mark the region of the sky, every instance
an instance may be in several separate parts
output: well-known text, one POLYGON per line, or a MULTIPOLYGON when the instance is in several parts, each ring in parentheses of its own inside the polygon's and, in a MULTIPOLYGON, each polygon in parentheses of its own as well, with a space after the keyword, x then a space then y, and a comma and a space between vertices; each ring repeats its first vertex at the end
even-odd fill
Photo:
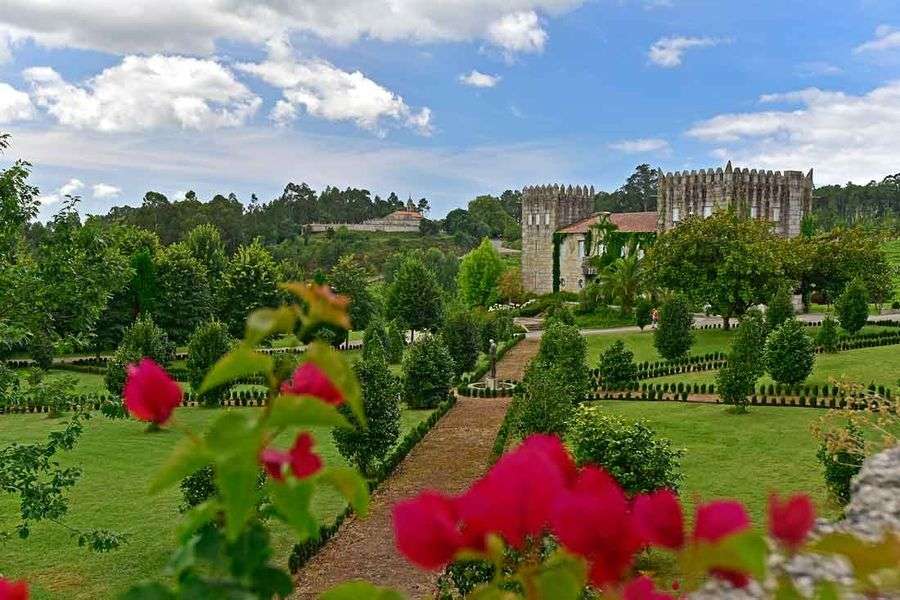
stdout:
POLYGON ((54 214, 66 194, 79 195, 84 212, 104 213, 113 205, 139 205, 146 190, 156 190, 175 200, 191 189, 202 199, 233 192, 245 202, 255 193, 262 202, 277 197, 288 182, 365 188, 376 194, 429 199, 436 218, 480 195, 553 182, 615 190, 640 162, 670 171, 734 165, 775 170, 814 170, 816 185, 871 181, 900 170, 900 8, 895 0, 713 2, 680 0, 114 0, 2 0, 0 15, 0 130, 14 136, 0 166, 21 158, 33 163, 33 183, 41 189, 41 218, 54 214))

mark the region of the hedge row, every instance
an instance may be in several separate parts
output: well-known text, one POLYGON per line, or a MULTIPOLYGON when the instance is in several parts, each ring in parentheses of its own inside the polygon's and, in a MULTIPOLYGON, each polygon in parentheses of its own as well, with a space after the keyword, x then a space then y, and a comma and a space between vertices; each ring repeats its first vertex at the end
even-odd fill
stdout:
MULTIPOLYGON (((374 478, 370 479, 368 483, 370 492, 375 490, 396 468, 411 450, 456 403, 456 397, 451 394, 430 414, 428 418, 406 434, 400 442, 380 465, 374 478)), ((320 526, 318 536, 295 545, 288 561, 290 572, 295 573, 307 563, 324 545, 332 537, 337 533, 342 523, 351 514, 352 510, 348 504, 331 524, 320 526)))
POLYGON ((508 442, 509 437, 512 431, 519 403, 523 397, 516 395, 510 404, 495 438, 491 453, 489 460, 490 464, 495 463, 505 452, 508 442))
MULTIPOLYGON (((642 383, 634 382, 630 385, 614 389, 598 388, 602 392, 639 392, 643 394, 654 394, 666 393, 679 394, 712 395, 716 394, 716 385, 711 383, 686 382, 642 383)), ((841 388, 831 385, 803 385, 777 384, 773 383, 756 386, 753 393, 760 396, 785 397, 810 397, 841 398, 847 396, 841 388)), ((890 400, 892 394, 890 388, 872 383, 867 388, 868 394, 876 394, 890 400)))
MULTIPOLYGON (((783 396, 773 396, 752 394, 749 399, 749 404, 755 406, 779 406, 838 409, 850 408, 854 410, 860 410, 868 408, 876 409, 880 406, 878 402, 855 397, 783 396)), ((632 391, 611 391, 600 393, 596 393, 584 401, 617 400, 666 401, 673 401, 688 402, 690 393, 686 391, 676 391, 664 392, 658 389, 638 392, 632 391)), ((722 403, 717 398, 714 403, 722 403)), ((887 405, 893 408, 893 402, 887 405)))
MULTIPOLYGON (((483 377, 490 371, 490 366, 489 361, 487 363, 477 366, 475 370, 465 373, 460 376, 460 385, 466 385, 471 382, 479 381, 483 377)), ((508 340, 501 342, 498 346, 496 360, 499 362, 508 351, 514 347, 525 338, 525 333, 516 333, 508 340)))

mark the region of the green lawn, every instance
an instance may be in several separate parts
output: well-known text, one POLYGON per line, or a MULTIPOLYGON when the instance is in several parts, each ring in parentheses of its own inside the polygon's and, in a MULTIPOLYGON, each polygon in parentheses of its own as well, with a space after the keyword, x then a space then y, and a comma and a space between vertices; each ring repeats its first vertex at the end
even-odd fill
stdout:
MULTIPOLYGON (((131 583, 161 572, 173 546, 172 540, 181 496, 177 486, 151 498, 145 493, 149 479, 160 466, 180 436, 169 432, 146 434, 144 425, 134 421, 112 421, 98 415, 89 422, 77 448, 63 458, 62 463, 82 466, 84 474, 71 493, 69 523, 78 527, 111 529, 131 535, 128 545, 108 554, 94 554, 79 548, 64 530, 52 524, 36 524, 28 540, 14 539, 0 547, 0 572, 9 577, 26 579, 32 584, 32 598, 106 598, 118 595, 131 583)), ((44 439, 57 423, 41 415, 2 415, 0 419, 0 445, 44 439)), ((324 521, 332 519, 345 505, 336 493, 324 489, 314 500, 314 509, 324 521)), ((202 430, 220 411, 187 408, 177 411, 179 422, 196 430, 202 430)), ((343 464, 327 428, 313 429, 319 452, 327 464, 343 464)), ((0 496, 0 531, 17 525, 17 504, 8 496, 0 496)), ((276 528, 274 538, 278 560, 286 561, 296 538, 285 528, 276 528)), ((426 418, 431 411, 403 411, 403 433, 426 418)), ((286 444, 294 432, 286 432, 284 438, 286 444)))
MULTIPOLYGON (((900 346, 894 345, 840 352, 832 354, 817 354, 813 371, 805 383, 809 385, 828 385, 831 380, 845 378, 851 381, 865 385, 872 383, 896 388, 900 382, 900 346)), ((706 371, 704 372, 688 373, 647 380, 654 383, 677 382, 715 383, 716 371, 706 371)), ((774 383, 767 374, 758 380, 757 385, 774 383)))

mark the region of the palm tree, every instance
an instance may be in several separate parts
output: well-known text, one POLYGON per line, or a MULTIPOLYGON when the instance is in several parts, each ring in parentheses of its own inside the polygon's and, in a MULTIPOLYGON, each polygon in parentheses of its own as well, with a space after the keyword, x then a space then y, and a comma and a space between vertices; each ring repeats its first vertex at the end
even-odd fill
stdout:
POLYGON ((619 304, 623 314, 630 314, 641 288, 641 262, 636 253, 632 252, 625 256, 617 259, 605 268, 599 277, 603 285, 615 302, 619 304))

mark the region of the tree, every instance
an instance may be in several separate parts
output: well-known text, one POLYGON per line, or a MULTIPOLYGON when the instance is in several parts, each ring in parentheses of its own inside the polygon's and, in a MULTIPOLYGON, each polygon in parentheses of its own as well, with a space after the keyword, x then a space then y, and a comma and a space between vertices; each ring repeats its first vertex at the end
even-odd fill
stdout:
POLYGON ((835 310, 842 328, 850 334, 855 334, 865 325, 868 319, 868 292, 865 284, 861 278, 853 278, 835 302, 835 310))
POLYGON ((480 331, 478 322, 470 311, 462 310, 456 310, 449 313, 442 326, 441 336, 454 362, 456 375, 458 376, 473 369, 476 364, 481 345, 480 331))
POLYGON ((630 175, 623 186, 611 194, 602 192, 598 193, 595 198, 595 210, 599 212, 605 211, 614 212, 631 212, 652 211, 656 210, 656 206, 658 194, 658 172, 646 164, 641 164, 635 167, 634 173, 630 175))
POLYGON ((404 342, 403 335, 397 326, 392 322, 388 323, 380 316, 376 315, 370 322, 364 333, 362 354, 364 359, 372 351, 383 351, 384 358, 390 365, 400 362, 404 348, 404 342))
POLYGON ((825 352, 832 353, 836 351, 839 338, 836 321, 831 315, 827 315, 823 320, 816 337, 816 344, 822 348, 825 352))
POLYGON ((637 380, 637 368, 634 362, 634 353, 626 347, 622 340, 618 340, 602 352, 599 365, 599 373, 602 383, 610 389, 618 389, 637 380))
POLYGON ((643 267, 651 284, 658 288, 674 290, 683 294, 695 305, 709 303, 725 320, 725 327, 729 327, 731 318, 744 313, 749 306, 767 301, 783 281, 781 254, 781 241, 774 235, 769 224, 758 220, 741 218, 732 210, 719 210, 707 219, 697 216, 687 218, 675 228, 660 235, 650 248, 644 260, 643 267))
POLYGON ((351 429, 333 428, 333 435, 338 451, 350 462, 356 465, 364 475, 372 476, 376 465, 385 458, 399 437, 400 431, 401 410, 399 400, 399 388, 396 378, 391 374, 380 347, 368 353, 364 359, 355 363, 353 368, 362 388, 363 404, 367 422, 365 428, 361 427, 349 407, 345 404, 338 409, 355 426, 351 429))
POLYGON ((774 330, 787 320, 794 317, 794 310, 789 287, 783 284, 779 286, 776 292, 768 303, 767 314, 767 322, 769 330, 774 330))
POLYGON ((576 402, 584 398, 590 389, 590 378, 587 363, 587 348, 586 341, 576 326, 568 325, 556 320, 551 320, 547 325, 541 339, 538 352, 534 361, 541 364, 545 367, 560 367, 559 373, 565 373, 559 383, 565 383, 569 388, 568 396, 576 402))
POLYGON ((636 253, 632 253, 624 257, 618 258, 605 268, 599 277, 602 285, 607 293, 620 307, 623 315, 630 315, 636 298, 640 290, 641 278, 641 262, 636 253))
POLYGON ((635 317, 636 325, 643 331, 645 327, 652 322, 652 313, 653 305, 649 300, 642 298, 637 303, 635 310, 635 317))
POLYGON ((201 224, 190 230, 185 238, 185 244, 190 254, 206 268, 210 282, 218 282, 226 269, 228 260, 225 250, 225 246, 218 228, 211 224, 201 224))
POLYGON ((717 374, 717 389, 723 402, 734 405, 739 412, 746 412, 749 396, 753 393, 757 379, 765 372, 764 347, 768 331, 765 318, 759 310, 751 309, 743 317, 734 337, 726 365, 717 374))
POLYGON ((128 365, 138 363, 143 357, 150 358, 164 367, 174 358, 174 346, 170 343, 164 330, 157 326, 149 315, 143 315, 125 332, 122 342, 108 363, 104 379, 106 387, 113 396, 117 397, 121 396, 126 377, 126 370, 128 365))
POLYGON ((654 345, 660 355, 668 361, 686 356, 693 343, 693 336, 692 329, 693 319, 688 302, 683 296, 676 296, 662 304, 659 313, 659 323, 657 328, 654 332, 654 345))
POLYGON ((196 328, 213 315, 213 302, 209 276, 205 266, 193 256, 187 246, 181 243, 169 245, 161 254, 155 264, 155 276, 158 292, 154 305, 154 314, 158 325, 166 331, 170 339, 178 343, 185 341, 196 328))
POLYGON ((365 330, 371 318, 378 310, 377 301, 368 288, 368 276, 365 269, 358 261, 355 256, 351 254, 340 258, 328 276, 328 282, 336 293, 346 296, 350 299, 349 314, 353 330, 365 330))
POLYGON ((485 237, 490 235, 490 228, 484 223, 476 219, 467 211, 463 209, 454 209, 447 214, 443 222, 444 231, 448 234, 454 237, 456 242, 461 246, 468 248, 475 246, 479 241, 485 237))
POLYGON ((498 282, 498 289, 500 300, 515 304, 520 304, 524 302, 526 298, 526 292, 523 285, 521 269, 518 267, 513 267, 504 271, 498 282))
POLYGON ((409 346, 402 359, 403 387, 403 397, 408 406, 413 409, 432 409, 448 397, 454 368, 453 358, 438 336, 426 336, 417 340, 409 346))
MULTIPOLYGON (((218 321, 212 320, 198 326, 191 336, 188 345, 187 368, 192 389, 198 390, 211 367, 230 350, 234 342, 225 325, 218 321)), ((228 386, 221 386, 203 394, 200 399, 204 404, 214 406, 218 405, 228 391, 228 386)))
POLYGON ((801 323, 795 319, 790 319, 775 330, 770 334, 765 347, 765 359, 768 371, 773 380, 782 384, 800 384, 811 374, 815 359, 815 347, 813 341, 805 332, 801 323))
POLYGON ((222 316, 232 335, 238 336, 242 335, 245 315, 260 307, 275 306, 278 302, 278 293, 277 284, 281 276, 277 265, 270 253, 256 240, 249 245, 239 247, 231 259, 223 277, 222 296, 222 316))
POLYGON ((474 219, 483 223, 488 226, 491 238, 498 238, 506 231, 508 227, 517 225, 515 220, 504 208, 501 200, 493 196, 487 195, 482 195, 469 202, 468 207, 469 215, 474 219))
POLYGON ((534 360, 526 369, 520 390, 516 392, 515 404, 515 430, 523 437, 536 433, 563 435, 567 429, 578 398, 577 391, 573 386, 567 385, 566 375, 562 368, 534 360))
POLYGON ((460 264, 457 281, 460 296, 463 302, 469 307, 480 306, 486 307, 495 304, 499 298, 499 282, 504 270, 504 265, 499 253, 489 239, 485 238, 479 246, 464 256, 460 264))
POLYGON ((390 317, 399 319, 412 331, 435 328, 439 325, 443 310, 443 301, 440 288, 432 271, 426 268, 420 259, 414 256, 406 256, 401 264, 388 291, 387 300, 387 313, 390 317))
POLYGON ((747 409, 748 399, 755 389, 756 379, 748 365, 737 362, 730 362, 719 370, 716 376, 716 384, 718 393, 723 403, 735 406, 737 412, 746 413, 747 409))

